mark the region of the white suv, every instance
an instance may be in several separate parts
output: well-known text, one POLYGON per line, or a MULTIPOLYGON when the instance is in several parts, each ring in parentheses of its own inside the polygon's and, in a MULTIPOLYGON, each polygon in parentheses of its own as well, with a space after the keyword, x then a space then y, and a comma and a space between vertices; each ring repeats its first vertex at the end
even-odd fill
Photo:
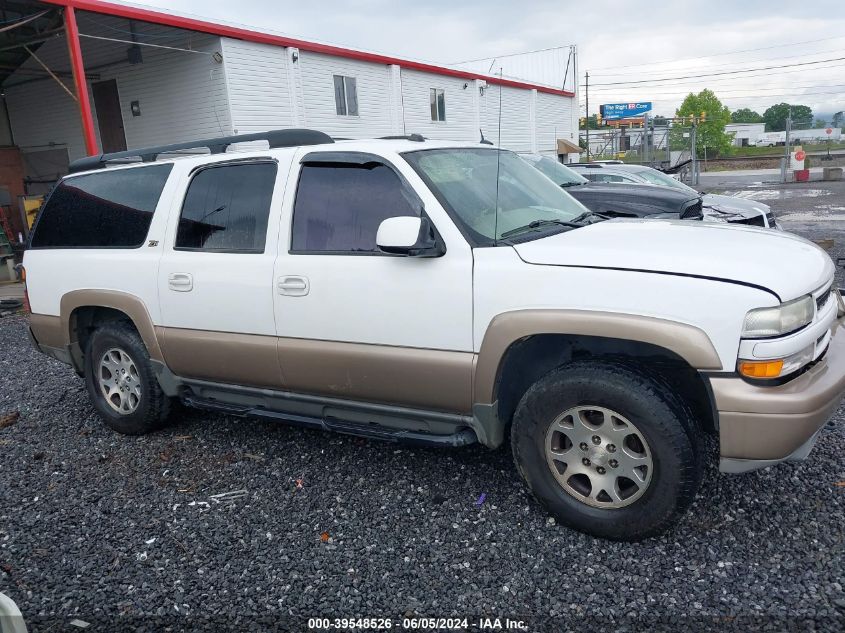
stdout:
POLYGON ((632 540, 660 533, 690 505, 699 484, 703 458, 700 433, 718 434, 723 472, 741 472, 808 455, 818 432, 836 408, 845 388, 845 337, 831 259, 814 244, 788 234, 760 229, 662 220, 600 220, 516 154, 484 145, 424 141, 420 138, 334 142, 320 132, 289 130, 100 156, 77 162, 48 198, 25 256, 33 341, 40 350, 75 367, 105 423, 121 433, 143 434, 165 423, 172 399, 237 416, 262 416, 356 435, 454 447, 478 441, 491 449, 510 441, 519 471, 540 502, 564 524, 606 538, 632 540), (270 148, 226 153, 228 144, 266 138, 270 148), (210 146, 212 154, 164 157, 165 151, 210 146))

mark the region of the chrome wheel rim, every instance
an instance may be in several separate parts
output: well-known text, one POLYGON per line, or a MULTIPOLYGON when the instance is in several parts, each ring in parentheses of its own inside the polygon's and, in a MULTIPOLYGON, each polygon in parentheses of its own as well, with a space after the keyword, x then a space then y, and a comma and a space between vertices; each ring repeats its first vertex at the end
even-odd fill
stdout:
POLYGON ((124 351, 118 348, 112 348, 105 352, 99 361, 98 380, 102 394, 107 404, 116 412, 122 415, 128 415, 136 411, 140 403, 141 395, 141 387, 139 374, 134 360, 124 351))
POLYGON ((545 451, 547 464, 558 483, 565 491, 579 501, 593 507, 612 509, 628 506, 638 500, 648 488, 653 475, 653 460, 649 445, 637 427, 621 414, 606 408, 592 405, 584 405, 571 408, 560 415, 550 425, 545 438, 545 451))

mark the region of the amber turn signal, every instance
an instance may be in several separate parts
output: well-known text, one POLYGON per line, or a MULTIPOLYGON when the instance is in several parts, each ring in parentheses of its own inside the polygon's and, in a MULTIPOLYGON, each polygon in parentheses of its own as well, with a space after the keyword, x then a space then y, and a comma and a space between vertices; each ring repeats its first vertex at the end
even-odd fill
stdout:
POLYGON ((780 376, 785 362, 781 359, 777 360, 761 361, 740 361, 738 365, 738 370, 741 375, 751 378, 775 378, 780 376))

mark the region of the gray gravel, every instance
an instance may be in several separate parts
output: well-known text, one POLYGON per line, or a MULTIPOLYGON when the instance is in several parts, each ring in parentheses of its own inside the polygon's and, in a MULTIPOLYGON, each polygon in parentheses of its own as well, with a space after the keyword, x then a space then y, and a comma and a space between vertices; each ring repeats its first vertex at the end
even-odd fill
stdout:
POLYGON ((824 431, 810 461, 739 476, 720 476, 712 463, 698 499, 680 524, 663 537, 632 545, 600 541, 555 525, 522 488, 507 451, 414 449, 197 411, 181 411, 169 429, 140 439, 116 435, 99 424, 80 381, 70 369, 35 353, 27 343, 25 317, 0 318, 0 415, 19 410, 21 419, 0 431, 0 591, 15 599, 34 631, 68 631, 72 617, 94 623, 88 630, 307 630, 307 616, 489 616, 527 619, 530 631, 582 630, 593 621, 614 622, 614 630, 844 630, 845 624, 843 529, 845 522, 845 408, 824 431))

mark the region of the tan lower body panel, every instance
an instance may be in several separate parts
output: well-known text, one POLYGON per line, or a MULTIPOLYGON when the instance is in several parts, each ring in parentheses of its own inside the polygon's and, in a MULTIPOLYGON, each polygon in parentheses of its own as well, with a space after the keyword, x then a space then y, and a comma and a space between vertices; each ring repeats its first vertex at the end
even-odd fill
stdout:
POLYGON ((754 386, 739 378, 711 378, 710 382, 719 418, 721 456, 727 458, 762 460, 775 460, 787 457, 809 440, 826 422, 836 410, 845 392, 845 331, 840 320, 834 324, 828 351, 824 359, 802 375, 780 386, 754 386))
POLYGON ((286 389, 297 392, 312 393, 373 402, 388 403, 456 413, 470 413, 472 408, 472 378, 474 353, 298 339, 280 338, 279 353, 286 389))
POLYGON ((48 315, 34 314, 30 314, 30 327, 34 337, 39 344, 45 346, 60 349, 66 348, 67 344, 67 340, 66 331, 63 329, 61 317, 48 315))
POLYGON ((472 408, 472 389, 473 353, 286 338, 268 336, 157 327, 156 331, 169 369, 178 376, 246 386, 262 387, 369 402, 384 403, 457 413, 470 413, 472 408))
POLYGON ((183 378, 193 378, 249 386, 268 387, 281 390, 283 383, 278 358, 276 337, 174 328, 156 327, 167 367, 176 375, 183 378))

